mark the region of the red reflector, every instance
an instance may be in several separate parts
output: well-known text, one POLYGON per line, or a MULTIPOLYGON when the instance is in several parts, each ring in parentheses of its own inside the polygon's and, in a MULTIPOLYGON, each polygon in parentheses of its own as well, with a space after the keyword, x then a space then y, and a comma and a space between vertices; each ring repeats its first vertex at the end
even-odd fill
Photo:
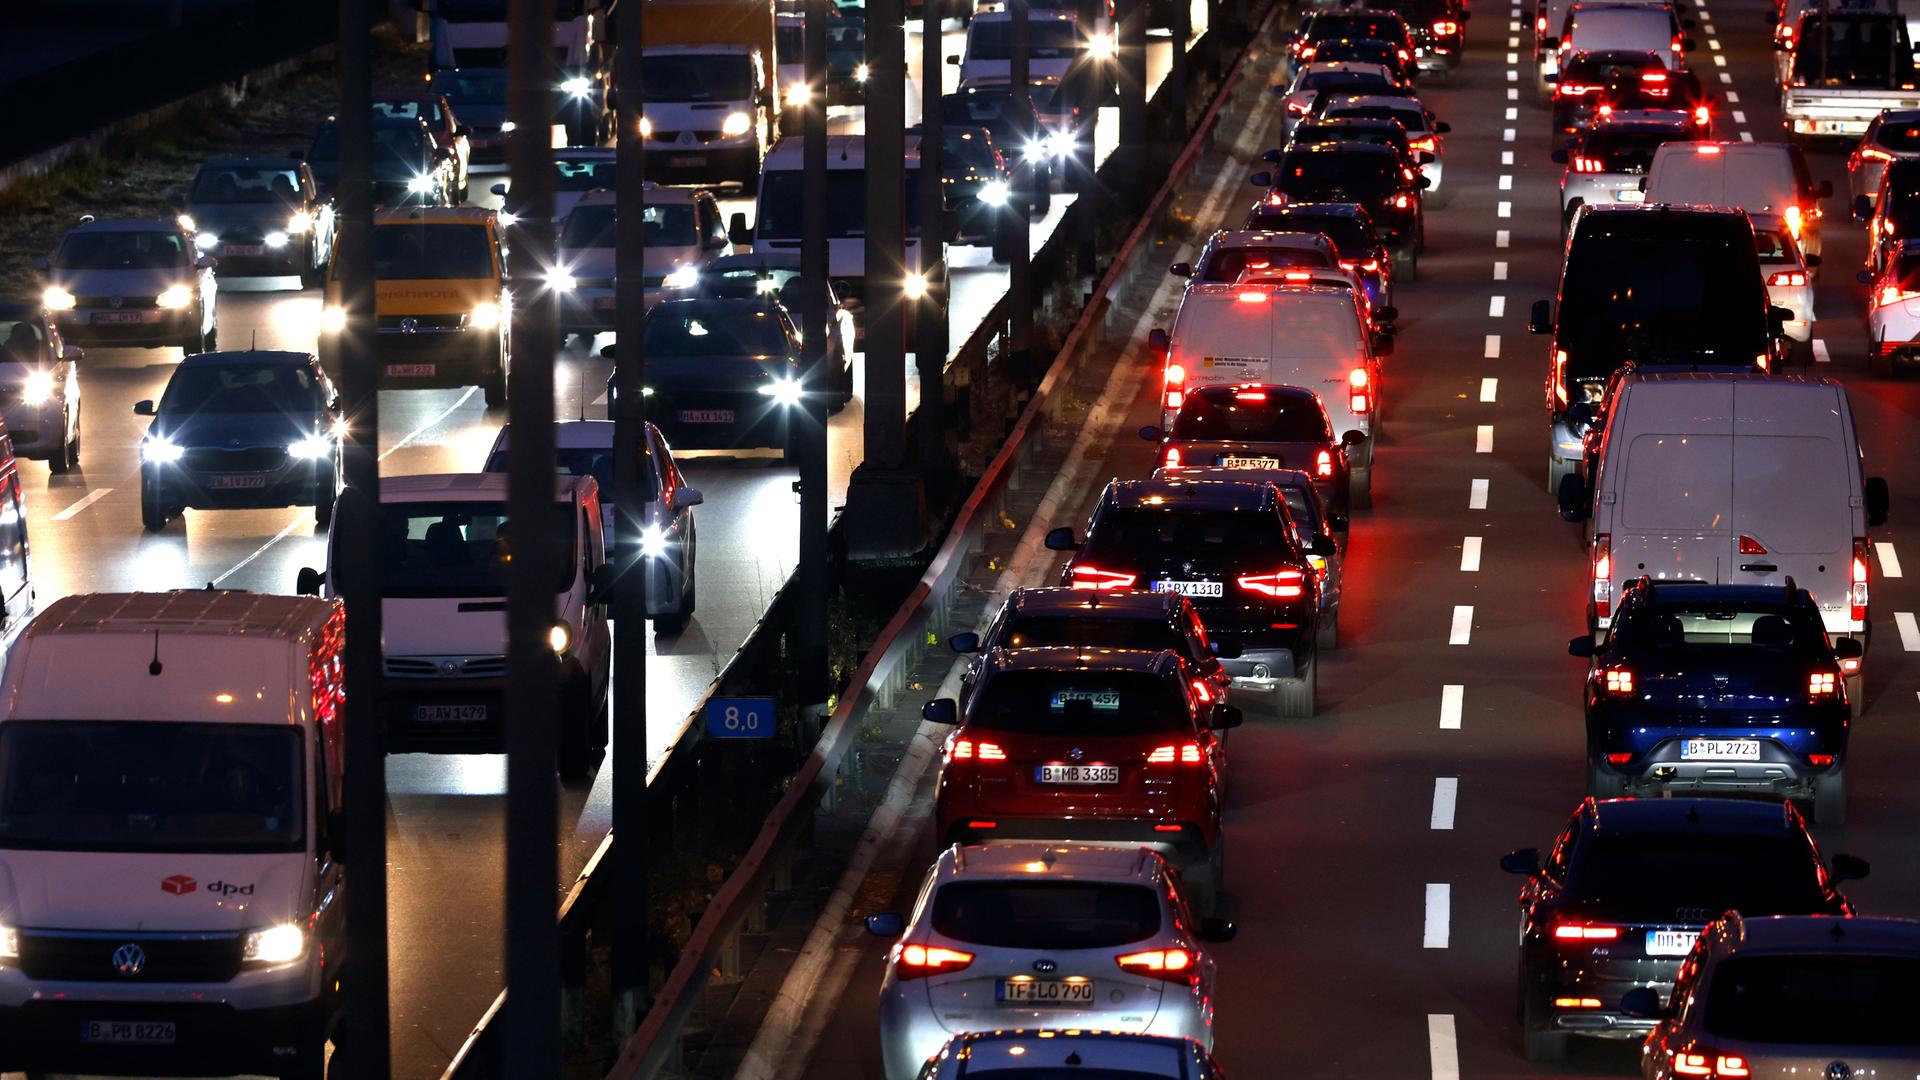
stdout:
POLYGON ((971 829, 984 830, 991 830, 997 828, 997 822, 990 820, 972 820, 967 823, 967 827, 971 829))
POLYGON ((1162 824, 1154 826, 1154 831, 1166 833, 1176 833, 1181 831, 1182 827, 1178 825, 1162 824))
POLYGON ((1808 759, 1810 764, 1818 767, 1823 767, 1832 766, 1834 759, 1834 755, 1828 754, 1809 754, 1808 759))
POLYGON ((1234 393, 1234 399, 1241 402, 1258 403, 1264 403, 1270 399, 1265 392, 1255 391, 1242 391, 1234 393))
POLYGON ((1625 752, 1623 753, 1608 753, 1606 756, 1609 763, 1615 765, 1624 765, 1629 763, 1633 756, 1631 752, 1625 752))
POLYGON ((1743 534, 1739 537, 1738 546, 1739 553, 1743 555, 1764 555, 1768 553, 1766 548, 1752 537, 1743 534))

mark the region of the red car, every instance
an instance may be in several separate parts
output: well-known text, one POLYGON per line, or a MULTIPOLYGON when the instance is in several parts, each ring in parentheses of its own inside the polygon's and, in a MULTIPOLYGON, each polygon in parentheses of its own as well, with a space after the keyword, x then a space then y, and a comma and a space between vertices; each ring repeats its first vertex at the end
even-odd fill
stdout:
POLYGON ((375 116, 384 118, 419 119, 425 123, 441 156, 452 162, 453 180, 451 198, 454 205, 464 205, 468 195, 470 155, 469 128, 459 122, 449 101, 444 95, 425 91, 402 91, 377 94, 374 100, 375 116))
POLYGON ((1218 733, 1242 723, 1240 710, 1219 701, 1209 685, 1170 651, 1056 647, 992 651, 984 658, 977 688, 961 714, 954 699, 938 699, 925 706, 927 720, 956 725, 944 744, 934 815, 941 844, 1019 840, 1102 843, 1150 847, 1181 869, 1196 908, 1210 913, 1225 866, 1221 817, 1226 745, 1218 733))

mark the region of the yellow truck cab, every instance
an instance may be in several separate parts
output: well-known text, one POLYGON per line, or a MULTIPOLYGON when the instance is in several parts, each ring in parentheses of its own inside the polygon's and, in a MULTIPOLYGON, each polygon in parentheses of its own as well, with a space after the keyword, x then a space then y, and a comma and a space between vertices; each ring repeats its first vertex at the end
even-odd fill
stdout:
MULTIPOLYGON (((498 220, 495 211, 478 208, 399 207, 376 212, 373 232, 376 287, 376 329, 371 345, 379 386, 385 390, 481 386, 489 407, 505 405, 510 357, 510 295, 505 287, 498 220)), ((329 371, 338 372, 339 336, 345 322, 338 272, 340 259, 330 262, 320 340, 320 357, 329 371)))

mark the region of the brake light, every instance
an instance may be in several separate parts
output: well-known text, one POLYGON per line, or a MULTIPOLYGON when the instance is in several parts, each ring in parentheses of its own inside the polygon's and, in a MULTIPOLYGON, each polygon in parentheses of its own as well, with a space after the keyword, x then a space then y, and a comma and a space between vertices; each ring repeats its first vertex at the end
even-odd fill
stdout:
POLYGON ((1535 26, 1536 34, 1544 35, 1547 24, 1546 16, 1542 15, 1537 17, 1535 26))
POLYGON ((1597 85, 1577 84, 1570 84, 1564 83, 1557 86, 1557 92, 1560 96, 1569 97, 1581 97, 1596 91, 1601 88, 1597 85))
POLYGON ((1287 110, 1297 116, 1305 116, 1310 110, 1310 102, 1295 99, 1287 101, 1286 106, 1287 110))
POLYGON ((1185 370, 1180 364, 1168 363, 1164 370, 1164 408, 1168 410, 1178 410, 1184 402, 1184 390, 1185 370))
POLYGON ((1120 955, 1115 958, 1118 966, 1128 973, 1171 982, 1190 983, 1196 976, 1194 954, 1183 948, 1162 949, 1120 955))
POLYGON ((1850 605, 1850 619, 1857 622, 1867 619, 1869 588, 1869 570, 1867 540, 1857 536, 1854 540, 1849 599, 1850 605))
POLYGON ((1568 358, 1568 354, 1563 350, 1556 350, 1554 354, 1553 395, 1558 405, 1564 407, 1568 402, 1568 397, 1565 380, 1565 374, 1568 358))
MULTIPOLYGON (((1159 746, 1149 753, 1147 760, 1149 764, 1200 764, 1204 760, 1202 748, 1195 741, 1177 745, 1167 745, 1159 746)), ((1202 685, 1199 680, 1195 680, 1195 686, 1198 690, 1202 685)))
POLYGON ((1380 263, 1377 259, 1371 259, 1363 262, 1357 261, 1343 261, 1340 265, 1345 269, 1356 272, 1361 271, 1372 273, 1379 271, 1380 263))
POLYGON ((1241 292, 1237 296, 1237 301, 1243 303, 1258 303, 1265 302, 1268 297, 1264 292, 1254 291, 1241 292))
POLYGON ((1166 449, 1163 464, 1170 467, 1179 467, 1182 463, 1182 454, 1179 448, 1170 446, 1166 449))
POLYGON ((1693 118, 1695 123, 1703 126, 1709 124, 1710 120, 1710 109, 1706 106, 1702 105, 1695 108, 1693 112, 1693 118))
POLYGON ((1631 695, 1635 688, 1634 674, 1631 669, 1620 667, 1604 669, 1604 678, 1605 690, 1608 694, 1619 695, 1631 695))
POLYGON ((1611 578, 1610 534, 1596 534, 1594 541, 1591 594, 1596 616, 1610 616, 1611 594, 1612 589, 1611 578))
POLYGON ((1363 368, 1356 368, 1351 370, 1349 377, 1350 393, 1350 410, 1357 415, 1365 415, 1371 411, 1371 394, 1370 381, 1367 371, 1363 368))
POLYGON ((976 742, 970 739, 957 739, 953 744, 950 756, 951 760, 1006 761, 1006 755, 1003 748, 993 742, 976 742))
POLYGON ((1784 208, 1782 216, 1790 234, 1796 241, 1800 238, 1803 226, 1803 213, 1797 205, 1789 205, 1784 208))
POLYGON ((1783 271, 1773 273, 1768 280, 1768 286, 1787 286, 1798 287, 1807 285, 1807 275, 1802 271, 1783 271))
POLYGON ((1432 136, 1409 140, 1409 147, 1414 150, 1432 152, 1437 149, 1437 138, 1432 136))
POLYGON ((1304 574, 1297 570, 1287 569, 1265 574, 1237 576, 1236 581, 1240 589, 1275 598, 1297 598, 1304 595, 1304 574))
POLYGON ((1837 674, 1830 672, 1815 672, 1810 674, 1809 679, 1808 691, 1811 696, 1822 696, 1835 694, 1837 674))
POLYGON ((1877 302, 1880 306, 1920 297, 1920 294, 1905 292, 1892 285, 1882 286, 1878 294, 1877 302))
POLYGON ((1738 552, 1742 555, 1766 555, 1769 551, 1759 542, 1750 536, 1742 534, 1739 538, 1738 545, 1738 552))
POLYGON ((1285 197, 1282 193, 1276 192, 1272 192, 1268 194, 1267 202, 1269 206, 1280 206, 1285 204, 1285 197))
POLYGON ((1553 1005, 1558 1008, 1572 1008, 1595 1009, 1602 1007, 1602 1002, 1596 998, 1564 997, 1553 998, 1553 1005))
POLYGON ((1722 148, 1715 144, 1702 144, 1696 148, 1697 153, 1704 155, 1716 155, 1722 153, 1722 148))
POLYGON ((1106 570, 1087 565, 1076 565, 1071 568, 1071 587, 1076 589, 1105 590, 1126 589, 1131 588, 1137 579, 1137 574, 1106 570))
POLYGON ((1553 934, 1556 940, 1567 941, 1597 941, 1618 939, 1622 933, 1618 926, 1600 926, 1581 924, 1561 923, 1555 925, 1553 934))
POLYGON ((1642 83, 1657 83, 1662 84, 1668 81, 1668 75, 1664 72, 1644 72, 1641 77, 1642 83))
POLYGON ((1711 1055, 1703 1053, 1681 1053, 1674 1056, 1674 1071, 1677 1076, 1688 1077, 1727 1078, 1731 1080, 1738 1080, 1752 1075, 1744 1057, 1737 1055, 1711 1055))
POLYGON ((1397 194, 1392 201, 1394 208, 1403 210, 1411 208, 1412 203, 1411 197, 1405 194, 1397 194))
POLYGON ((1239 391, 1234 394, 1234 399, 1241 402, 1256 403, 1264 403, 1270 399, 1264 391, 1239 391))
POLYGON ((1312 280, 1311 273, 1303 271, 1291 271, 1283 274, 1283 279, 1290 282, 1308 282, 1312 280))
POLYGON ((1205 679, 1193 679, 1190 684, 1196 698, 1203 704, 1211 704, 1214 700, 1212 692, 1205 679))
POLYGON ((1891 162, 1894 158, 1893 154, 1877 147, 1863 146, 1857 152, 1857 158, 1862 161, 1870 161, 1891 162))
POLYGON ((974 958, 973 954, 941 946, 930 946, 915 944, 904 944, 895 947, 895 975, 897 979, 913 979, 962 970, 969 966, 974 958))
POLYGON ((1603 162, 1599 159, 1577 154, 1573 161, 1574 170, 1578 173, 1599 173, 1605 171, 1603 162))
POLYGON ((1334 473, 1334 464, 1330 450, 1323 449, 1317 452, 1315 466, 1315 475, 1319 477, 1332 477, 1334 473))

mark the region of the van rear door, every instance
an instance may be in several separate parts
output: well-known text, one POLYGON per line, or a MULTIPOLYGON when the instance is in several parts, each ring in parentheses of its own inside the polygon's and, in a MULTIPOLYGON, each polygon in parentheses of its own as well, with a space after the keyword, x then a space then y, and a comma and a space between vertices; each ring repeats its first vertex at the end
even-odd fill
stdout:
POLYGON ((1272 298, 1270 289, 1219 287, 1190 291, 1177 315, 1171 362, 1184 366, 1188 388, 1232 383, 1267 381, 1273 353, 1272 298))
POLYGON ((1646 575, 1656 581, 1691 580, 1725 583, 1732 526, 1731 506, 1734 469, 1733 390, 1730 382, 1702 380, 1648 383, 1631 387, 1619 417, 1626 443, 1619 452, 1623 469, 1600 497, 1616 499, 1611 528, 1612 596, 1619 597, 1625 582, 1646 575))
POLYGON ((1847 630, 1847 594, 1859 481, 1853 475, 1846 430, 1831 387, 1744 381, 1734 386, 1734 404, 1739 421, 1733 440, 1732 526, 1727 542, 1728 583, 1783 585, 1788 577, 1811 592, 1830 630, 1847 630))

